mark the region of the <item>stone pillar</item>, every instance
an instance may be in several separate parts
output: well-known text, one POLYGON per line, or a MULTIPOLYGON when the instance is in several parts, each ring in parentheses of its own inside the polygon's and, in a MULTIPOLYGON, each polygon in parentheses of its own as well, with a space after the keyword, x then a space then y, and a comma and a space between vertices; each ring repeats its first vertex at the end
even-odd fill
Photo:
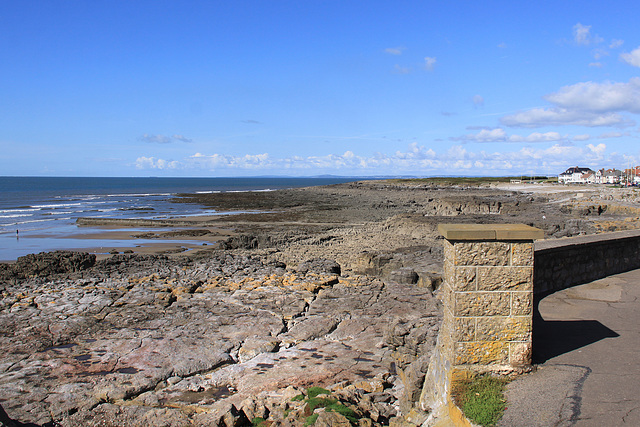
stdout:
POLYGON ((498 372, 504 373, 525 368, 531 364, 533 297, 533 240, 544 237, 542 230, 519 224, 442 224, 437 228, 444 237, 444 281, 440 289, 444 313, 437 346, 431 361, 421 399, 422 407, 433 411, 436 407, 451 406, 449 398, 451 383, 477 373, 498 372))

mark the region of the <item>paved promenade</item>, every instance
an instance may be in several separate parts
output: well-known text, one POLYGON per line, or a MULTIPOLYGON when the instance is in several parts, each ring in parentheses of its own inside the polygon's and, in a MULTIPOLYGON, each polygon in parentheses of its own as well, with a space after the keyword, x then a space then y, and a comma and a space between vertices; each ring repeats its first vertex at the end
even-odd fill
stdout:
POLYGON ((640 426, 640 269, 609 277, 554 293, 540 300, 539 315, 534 320, 534 362, 539 364, 536 372, 522 376, 510 384, 507 391, 508 408, 500 424, 505 427, 532 426, 640 426))

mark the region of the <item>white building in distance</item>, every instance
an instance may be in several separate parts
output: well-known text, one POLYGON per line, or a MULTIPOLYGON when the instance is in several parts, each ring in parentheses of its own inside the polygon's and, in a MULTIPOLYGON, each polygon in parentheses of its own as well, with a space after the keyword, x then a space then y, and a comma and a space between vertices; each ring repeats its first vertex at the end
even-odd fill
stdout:
POLYGON ((589 183, 596 183, 596 173, 589 168, 583 168, 576 166, 568 169, 562 173, 558 177, 558 182, 563 183, 580 183, 584 184, 589 183))

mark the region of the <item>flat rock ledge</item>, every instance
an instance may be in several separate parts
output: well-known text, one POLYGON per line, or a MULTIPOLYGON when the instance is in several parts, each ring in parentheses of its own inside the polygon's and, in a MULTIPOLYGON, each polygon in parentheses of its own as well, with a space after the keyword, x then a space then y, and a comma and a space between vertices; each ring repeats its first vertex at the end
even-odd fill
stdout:
POLYGON ((439 304, 427 287, 389 282, 365 276, 341 276, 339 265, 332 260, 310 260, 295 270, 259 257, 224 253, 205 259, 176 261, 160 256, 119 256, 84 269, 53 275, 0 282, 2 297, 0 305, 0 404, 12 420, 43 426, 234 426, 247 425, 298 426, 315 418, 315 425, 387 425, 414 410, 441 320, 439 304), (311 392, 323 388, 318 398, 311 392))

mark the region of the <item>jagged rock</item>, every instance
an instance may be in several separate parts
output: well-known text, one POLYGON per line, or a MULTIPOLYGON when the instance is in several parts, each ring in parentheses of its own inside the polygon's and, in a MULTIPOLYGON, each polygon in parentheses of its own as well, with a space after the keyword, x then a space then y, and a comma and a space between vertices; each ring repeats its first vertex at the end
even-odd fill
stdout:
MULTIPOLYGON (((306 274, 286 272, 278 263, 244 255, 218 254, 214 258, 174 261, 164 256, 121 255, 99 262, 76 279, 52 275, 52 280, 30 279, 18 285, 7 284, 0 309, 0 343, 5 352, 0 368, 0 395, 12 404, 4 409, 21 422, 45 423, 55 421, 67 425, 143 425, 163 423, 206 425, 235 423, 251 416, 267 416, 290 424, 301 407, 293 398, 311 384, 329 387, 335 383, 356 384, 359 396, 375 395, 364 411, 380 422, 389 418, 392 395, 382 396, 391 385, 383 378, 394 362, 390 349, 384 345, 384 327, 401 313, 424 319, 425 324, 437 323, 431 312, 438 307, 429 291, 411 285, 387 284, 374 278, 329 276, 310 271, 306 274), (95 406, 95 421, 88 413, 95 406), (222 411, 221 404, 236 408, 222 411), (256 398, 264 392, 272 396, 256 398), (255 402, 245 400, 256 396, 255 402)), ((419 346, 408 332, 400 343, 416 352, 419 346)))
POLYGON ((390 280, 398 283, 402 283, 413 284, 418 282, 419 277, 415 270, 409 267, 403 267, 399 269, 391 271, 389 275, 390 280))
POLYGON ((335 329, 339 323, 339 319, 316 315, 310 315, 293 321, 293 325, 289 328, 288 332, 282 337, 285 342, 289 337, 292 342, 298 342, 317 339, 327 335, 335 329))
POLYGON ((132 426, 147 426, 160 425, 170 427, 182 427, 190 423, 188 416, 180 411, 175 409, 165 408, 150 408, 139 406, 124 406, 113 404, 103 403, 90 410, 85 410, 79 411, 65 418, 62 424, 66 427, 109 427, 132 426))
POLYGON ((273 339, 268 339, 256 337, 251 337, 245 340, 238 352, 238 358, 240 362, 245 362, 260 354, 267 352, 272 352, 279 347, 279 340, 273 339))
POLYGON ((330 411, 321 410, 316 413, 318 413, 318 417, 313 425, 316 427, 351 427, 351 423, 348 418, 336 412, 330 411))
POLYGON ((265 419, 269 416, 269 412, 267 408, 264 403, 260 401, 253 397, 250 397, 241 402, 240 407, 241 411, 246 415, 247 419, 252 420, 256 418, 260 418, 265 419))
POLYGON ((436 291, 441 286, 442 282, 442 275, 434 272, 418 272, 419 277, 417 282, 417 286, 423 287, 428 289, 432 291, 436 291))
POLYGON ((416 427, 420 425, 409 421, 402 417, 397 416, 392 418, 389 421, 389 427, 416 427))
POLYGON ((429 413, 425 412, 420 409, 412 408, 404 418, 410 423, 419 426, 423 424, 429 417, 429 413))
POLYGON ((415 404, 419 399, 423 386, 425 376, 427 372, 430 359, 430 354, 426 354, 419 357, 408 365, 405 369, 399 371, 399 373, 404 385, 404 391, 399 400, 400 413, 407 414, 412 410, 415 404))
POLYGON ((9 280, 22 279, 34 276, 46 276, 56 274, 75 272, 87 269, 93 266, 96 261, 96 256, 92 254, 68 251, 55 251, 53 252, 42 252, 38 254, 30 254, 25 256, 19 257, 14 264, 6 264, 5 268, 0 270, 0 280, 9 280))
POLYGON ((310 272, 315 273, 337 275, 341 275, 341 268, 339 264, 334 260, 320 259, 315 259, 308 261, 306 261, 298 265, 297 270, 298 273, 305 274, 310 272))
POLYGON ((378 254, 369 252, 362 252, 357 257, 351 267, 354 272, 358 274, 362 274, 378 276, 384 275, 386 271, 392 271, 403 266, 393 259, 393 254, 385 253, 378 254))
POLYGON ((222 242, 218 242, 218 247, 222 249, 253 249, 270 247, 273 245, 271 236, 267 235, 250 235, 243 234, 231 237, 222 242))
POLYGON ((247 418, 243 411, 239 411, 233 404, 229 404, 219 411, 223 414, 221 414, 221 418, 217 425, 220 427, 240 427, 248 425, 250 422, 247 418))

